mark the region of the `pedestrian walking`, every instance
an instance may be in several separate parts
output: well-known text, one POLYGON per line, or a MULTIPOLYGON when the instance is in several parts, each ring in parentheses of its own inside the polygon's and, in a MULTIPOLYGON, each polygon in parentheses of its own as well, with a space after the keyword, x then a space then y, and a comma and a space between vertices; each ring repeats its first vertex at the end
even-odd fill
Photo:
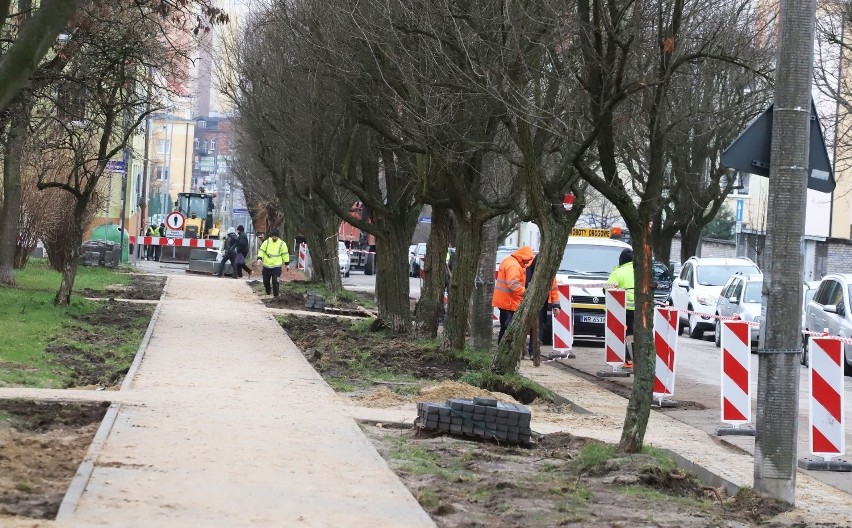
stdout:
MULTIPOLYGON (((166 227, 164 223, 160 223, 158 229, 157 227, 155 236, 162 237, 166 237, 166 227)), ((155 245, 155 260, 160 262, 162 251, 162 245, 155 245)))
POLYGON ((619 265, 611 274, 607 282, 616 285, 617 288, 625 290, 626 318, 625 359, 624 367, 629 369, 633 367, 632 355, 633 333, 635 306, 635 298, 634 296, 635 284, 632 249, 626 248, 621 253, 619 257, 619 265))
POLYGON ((524 270, 530 263, 534 256, 532 249, 527 246, 523 246, 507 257, 502 261, 498 269, 492 303, 493 307, 499 308, 500 314, 499 318, 500 326, 498 337, 498 345, 506 329, 511 322, 515 312, 519 306, 525 292, 526 276, 524 270))
POLYGON ((228 228, 226 237, 223 242, 223 256, 220 269, 217 277, 223 277, 226 263, 231 261, 232 269, 232 277, 237 279, 235 259, 237 252, 238 237, 233 227, 228 228))
POLYGON ((289 251, 285 242, 280 237, 279 229, 272 229, 258 250, 258 256, 257 260, 262 263, 263 268, 262 272, 264 288, 267 295, 272 293, 273 297, 278 297, 280 293, 279 288, 279 280, 283 265, 289 271, 289 251))
POLYGON ((237 278, 242 278, 242 272, 245 270, 250 278, 252 273, 252 269, 245 264, 249 253, 249 242, 243 225, 238 225, 237 230, 236 228, 238 238, 237 243, 235 260, 234 263, 237 278))

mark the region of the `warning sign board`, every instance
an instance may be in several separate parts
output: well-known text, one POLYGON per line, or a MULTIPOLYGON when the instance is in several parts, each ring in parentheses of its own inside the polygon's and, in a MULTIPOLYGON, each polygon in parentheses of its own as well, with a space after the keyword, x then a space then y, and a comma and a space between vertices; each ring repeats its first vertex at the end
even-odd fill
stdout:
POLYGON ((181 213, 177 211, 173 211, 167 215, 165 222, 168 231, 169 230, 176 231, 183 230, 185 221, 185 216, 181 213))

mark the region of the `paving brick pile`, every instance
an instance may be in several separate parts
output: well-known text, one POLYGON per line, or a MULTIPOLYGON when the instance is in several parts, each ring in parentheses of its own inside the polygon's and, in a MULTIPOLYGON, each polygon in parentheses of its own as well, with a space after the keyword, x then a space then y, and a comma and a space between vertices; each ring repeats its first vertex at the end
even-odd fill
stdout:
POLYGON ((473 399, 449 399, 446 404, 423 402, 417 404, 419 426, 425 429, 497 440, 510 443, 529 444, 532 434, 530 426, 531 420, 531 411, 522 404, 498 403, 495 399, 483 398, 473 399))

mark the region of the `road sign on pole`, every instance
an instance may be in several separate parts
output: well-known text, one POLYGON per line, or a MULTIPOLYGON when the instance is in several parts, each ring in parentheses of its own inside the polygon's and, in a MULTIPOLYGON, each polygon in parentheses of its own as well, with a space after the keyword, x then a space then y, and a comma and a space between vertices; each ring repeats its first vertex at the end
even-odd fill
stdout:
POLYGON ((181 213, 177 211, 173 211, 166 216, 165 223, 168 230, 176 231, 183 230, 185 221, 185 216, 181 213))

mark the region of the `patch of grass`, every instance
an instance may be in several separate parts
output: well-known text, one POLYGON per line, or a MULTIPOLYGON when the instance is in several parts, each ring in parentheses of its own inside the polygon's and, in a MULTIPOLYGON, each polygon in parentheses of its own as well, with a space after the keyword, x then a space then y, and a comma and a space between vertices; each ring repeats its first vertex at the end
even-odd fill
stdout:
MULTIPOLYGON (((492 360, 492 355, 490 351, 476 349, 466 346, 463 351, 451 353, 450 358, 451 359, 463 361, 469 365, 474 370, 484 370, 489 368, 492 360)), ((434 346, 437 350, 437 341, 434 346)))
POLYGON ((416 494, 416 498, 422 507, 428 510, 433 510, 439 505, 440 501, 435 488, 425 487, 418 490, 416 494))
POLYGON ((616 452, 616 446, 596 441, 592 441, 581 448, 573 463, 574 470, 579 474, 593 474, 600 471, 606 462, 612 458, 616 452))
POLYGON ((496 490, 490 487, 486 486, 482 486, 475 488, 470 489, 463 495, 466 499, 472 502, 478 502, 482 503, 486 502, 491 499, 494 495, 496 490))
POLYGON ((330 376, 325 379, 328 384, 332 387, 335 392, 353 392, 355 389, 355 385, 347 378, 330 376))
POLYGON ((676 471, 678 467, 674 460, 665 452, 650 445, 642 446, 645 454, 651 455, 654 459, 657 467, 666 472, 671 472, 676 471))
MULTIPOLYGON (((334 306, 342 304, 358 304, 369 309, 375 309, 377 306, 374 300, 366 296, 359 295, 354 292, 346 290, 342 290, 338 292, 332 292, 326 288, 323 284, 318 282, 294 281, 280 282, 280 289, 282 293, 291 293, 304 295, 312 291, 318 295, 324 297, 328 306, 334 306)), ((259 290, 263 292, 262 285, 259 290)))
POLYGON ((24 493, 33 493, 35 489, 33 485, 28 482, 21 481, 15 484, 15 490, 24 493))
POLYGON ((401 471, 414 475, 430 475, 454 482, 464 482, 476 480, 475 476, 465 469, 459 461, 452 459, 439 458, 425 449, 404 438, 397 437, 393 439, 393 445, 388 454, 389 459, 396 461, 401 471))
POLYGON ((669 494, 654 488, 638 485, 633 485, 617 488, 618 493, 626 496, 648 500, 654 502, 670 502, 678 505, 681 507, 692 507, 705 509, 712 507, 712 502, 706 499, 700 498, 682 496, 669 494))
MULTIPOLYGON (((30 259, 26 267, 20 270, 16 270, 15 276, 17 284, 21 289, 57 292, 61 282, 61 274, 50 268, 47 259, 30 259)), ((107 286, 117 284, 127 285, 130 280, 130 274, 122 273, 107 268, 79 266, 74 285, 74 291, 80 291, 86 289, 97 291, 105 290, 107 286)))
MULTIPOLYGON (((55 356, 46 350, 56 339, 69 341, 76 320, 98 310, 98 304, 73 295, 69 307, 54 307, 53 300, 61 281, 61 274, 50 269, 46 260, 32 259, 25 269, 16 271, 17 287, 0 287, 0 318, 3 322, 3 337, 0 341, 0 384, 48 388, 63 388, 71 383, 71 371, 57 362, 55 356)), ((113 284, 127 284, 131 276, 103 268, 93 268, 80 266, 75 283, 75 291, 86 289, 100 291, 113 284)), ((111 352, 117 356, 125 355, 130 349, 131 361, 142 335, 137 329, 124 331, 122 342, 133 342, 125 348, 119 347, 111 352)), ((85 328, 89 332, 94 332, 92 328, 85 328)))

